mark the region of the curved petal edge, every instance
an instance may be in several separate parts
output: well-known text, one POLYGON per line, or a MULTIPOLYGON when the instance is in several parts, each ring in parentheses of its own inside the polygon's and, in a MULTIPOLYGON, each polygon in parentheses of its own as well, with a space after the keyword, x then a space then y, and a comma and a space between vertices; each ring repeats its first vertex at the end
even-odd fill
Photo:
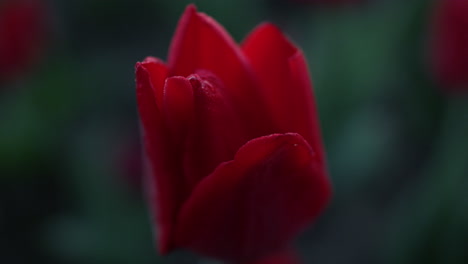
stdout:
POLYGON ((299 134, 288 133, 270 135, 251 140, 241 147, 233 160, 219 165, 213 173, 200 182, 182 208, 178 218, 175 242, 179 246, 187 248, 211 257, 238 262, 247 262, 279 251, 288 246, 298 233, 314 220, 327 204, 330 197, 330 182, 320 171, 315 155, 307 142, 299 134))

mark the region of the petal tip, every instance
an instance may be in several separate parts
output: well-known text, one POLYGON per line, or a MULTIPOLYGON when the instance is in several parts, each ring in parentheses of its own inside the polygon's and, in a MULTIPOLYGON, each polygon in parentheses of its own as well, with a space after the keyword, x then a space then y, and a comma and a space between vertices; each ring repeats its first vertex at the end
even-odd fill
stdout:
POLYGON ((141 62, 136 62, 134 68, 136 73, 137 70, 138 72, 138 70, 141 66, 141 62))
POLYGON ((273 23, 268 21, 267 21, 258 25, 258 28, 266 30, 266 29, 275 31, 279 33, 283 34, 283 32, 280 27, 273 23))
POLYGON ((198 12, 197 13, 197 8, 195 4, 194 3, 190 3, 192 4, 187 5, 183 13, 182 17, 188 16, 186 17, 192 17, 192 16, 197 14, 198 12))
POLYGON ((161 62, 161 60, 155 57, 149 56, 145 58, 142 62, 143 63, 154 63, 152 62, 156 63, 161 62))
POLYGON ((265 45, 265 43, 272 43, 276 45, 277 49, 282 50, 288 55, 285 56, 290 57, 295 55, 299 49, 289 37, 284 33, 282 29, 275 24, 268 22, 264 22, 255 27, 249 35, 243 40, 242 46, 245 52, 249 53, 254 52, 265 45))
POLYGON ((135 77, 137 82, 143 78, 147 78, 148 76, 147 70, 143 64, 142 62, 137 62, 135 65, 135 77))
POLYGON ((195 4, 193 3, 191 3, 187 5, 186 10, 187 11, 193 12, 195 11, 196 13, 197 9, 197 8, 195 4))

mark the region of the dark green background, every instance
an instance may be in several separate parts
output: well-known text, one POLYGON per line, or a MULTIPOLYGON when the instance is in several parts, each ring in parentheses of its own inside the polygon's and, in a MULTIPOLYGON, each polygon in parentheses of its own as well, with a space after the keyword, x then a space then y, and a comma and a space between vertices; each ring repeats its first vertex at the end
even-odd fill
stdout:
MULTIPOLYGON (((430 24, 433 0, 375 0, 347 6, 305 5, 279 0, 204 0, 195 2, 200 10, 214 16, 239 42, 258 23, 267 20, 279 25, 304 51, 309 61, 317 98, 335 195, 332 203, 319 221, 298 238, 297 245, 305 263, 337 264, 394 263, 468 263, 468 96, 461 94, 450 94, 430 73, 430 24)), ((178 252, 167 258, 159 257, 155 251, 149 219, 138 182, 139 136, 134 90, 134 63, 149 55, 165 58, 170 40, 178 19, 188 1, 128 0, 59 0, 46 2, 50 32, 42 60, 32 71, 0 88, 0 263, 194 263, 194 255, 178 252)))

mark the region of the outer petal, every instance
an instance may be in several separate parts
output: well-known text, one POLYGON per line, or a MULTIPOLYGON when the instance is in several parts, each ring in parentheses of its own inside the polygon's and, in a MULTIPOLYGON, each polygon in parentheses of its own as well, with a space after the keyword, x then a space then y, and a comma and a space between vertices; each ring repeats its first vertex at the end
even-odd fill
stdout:
POLYGON ((179 22, 178 26, 170 47, 169 56, 169 67, 172 75, 187 76, 201 70, 208 70, 221 79, 225 86, 226 92, 226 96, 230 97, 244 121, 244 126, 249 127, 252 137, 273 133, 269 117, 265 114, 261 99, 252 72, 249 68, 248 63, 240 49, 224 28, 213 19, 205 14, 197 12, 194 5, 189 5, 179 22))
POLYGON ((192 249, 200 253, 220 259, 238 262, 253 260, 270 254, 286 247, 297 234, 323 210, 330 197, 330 188, 328 180, 318 171, 316 157, 305 140, 299 134, 274 134, 252 140, 245 144, 237 153, 234 160, 222 164, 210 175, 201 181, 183 207, 179 215, 176 236, 176 245, 192 249))
POLYGON ((317 156, 317 158, 322 165, 325 174, 325 160, 319 123, 318 115, 306 61, 301 51, 292 44, 275 25, 267 23, 259 26, 250 34, 243 44, 242 48, 249 60, 261 82, 262 96, 267 103, 270 115, 274 117, 273 121, 277 127, 276 131, 284 133, 289 132, 294 132, 303 136, 311 146, 317 156))
POLYGON ((153 57, 147 57, 143 62, 139 62, 136 66, 136 70, 137 92, 139 92, 139 85, 144 86, 149 89, 153 92, 153 96, 156 101, 156 107, 160 108, 162 104, 163 90, 164 85, 165 81, 168 76, 168 71, 167 67, 164 62, 157 58, 153 57), (142 84, 147 83, 147 86, 142 84))
POLYGON ((151 211, 153 216, 157 216, 157 220, 153 219, 154 224, 158 226, 159 246, 159 250, 163 254, 169 251, 171 247, 171 240, 176 213, 181 204, 181 200, 184 195, 181 186, 182 179, 177 171, 178 165, 175 158, 176 154, 174 150, 166 140, 168 135, 165 127, 161 109, 161 104, 157 103, 162 95, 163 84, 167 74, 167 70, 164 64, 160 61, 154 58, 150 58, 136 65, 136 76, 138 109, 142 126, 143 141, 147 159, 147 164, 149 169, 146 176, 148 196, 151 211))

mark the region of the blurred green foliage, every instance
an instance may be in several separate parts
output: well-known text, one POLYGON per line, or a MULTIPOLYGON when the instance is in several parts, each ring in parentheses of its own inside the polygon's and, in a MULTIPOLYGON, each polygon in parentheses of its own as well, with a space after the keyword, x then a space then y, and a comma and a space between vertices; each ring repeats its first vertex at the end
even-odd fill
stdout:
MULTIPOLYGON (((432 79, 427 60, 432 1, 422 0, 369 1, 347 6, 304 5, 283 0, 229 1, 200 0, 195 2, 200 10, 214 17, 239 41, 257 24, 266 20, 276 23, 302 48, 309 59, 335 193, 333 203, 317 224, 299 239, 298 246, 306 263, 467 263, 468 223, 468 98, 448 94, 432 79)), ((48 46, 41 63, 34 71, 0 88, 0 263, 194 263, 194 256, 181 253, 163 259, 156 254, 148 213, 140 189, 132 185, 132 178, 140 178, 139 172, 128 172, 119 158, 122 146, 138 144, 139 136, 134 93, 134 63, 149 55, 165 58, 172 33, 180 15, 189 1, 127 0, 101 1, 48 1, 50 31, 48 46)))

